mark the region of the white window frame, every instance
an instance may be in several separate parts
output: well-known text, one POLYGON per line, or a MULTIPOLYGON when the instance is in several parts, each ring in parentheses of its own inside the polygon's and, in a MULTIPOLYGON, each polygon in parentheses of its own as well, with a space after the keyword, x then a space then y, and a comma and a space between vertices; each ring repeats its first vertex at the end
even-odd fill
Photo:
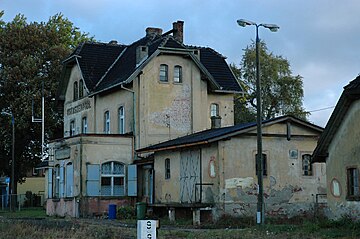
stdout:
POLYGON ((101 195, 104 196, 125 196, 126 194, 126 190, 125 192, 126 187, 125 174, 125 165, 119 162, 113 161, 109 162, 107 162, 101 165, 101 195), (122 180, 123 183, 122 188, 122 194, 116 194, 115 189, 115 180, 118 179, 122 180), (110 178, 110 192, 109 194, 105 193, 105 188, 103 185, 103 178, 110 178), (117 164, 122 167, 122 172, 119 173, 115 172, 115 165, 117 164), (105 165, 110 165, 110 172, 104 172, 105 165))
POLYGON ((104 114, 104 133, 106 134, 110 134, 110 111, 105 111, 104 114))
POLYGON ((160 82, 166 82, 166 84, 169 80, 168 79, 168 67, 169 69, 168 65, 164 64, 161 64, 160 67, 159 74, 159 78, 160 82))
POLYGON ((74 136, 75 134, 76 128, 75 119, 72 119, 70 122, 70 129, 69 133, 70 131, 70 136, 74 136))
POLYGON ((87 133, 88 125, 87 118, 85 115, 82 119, 82 134, 86 134, 87 133))
POLYGON ((301 158, 302 162, 301 160, 302 166, 302 175, 305 176, 312 176, 313 174, 311 162, 311 154, 302 154, 301 158))
POLYGON ((217 116, 219 116, 219 105, 215 103, 212 103, 210 106, 210 117, 217 116))
POLYGON ((125 110, 124 106, 120 106, 118 110, 118 126, 119 134, 124 134, 125 132, 125 110))
POLYGON ((182 66, 178 65, 174 66, 174 77, 173 79, 174 83, 182 83, 182 66))

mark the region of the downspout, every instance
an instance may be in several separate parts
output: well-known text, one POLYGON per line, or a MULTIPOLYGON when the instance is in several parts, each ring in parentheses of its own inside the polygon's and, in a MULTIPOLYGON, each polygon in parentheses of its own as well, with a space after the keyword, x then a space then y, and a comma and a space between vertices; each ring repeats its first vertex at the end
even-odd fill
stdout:
POLYGON ((202 182, 202 148, 200 148, 200 174, 199 172, 200 180, 200 203, 202 203, 202 185, 203 187, 202 182))
MULTIPOLYGON (((136 157, 135 151, 136 149, 136 104, 135 91, 132 90, 127 88, 122 85, 121 84, 121 89, 123 89, 127 91, 132 93, 133 97, 133 138, 134 136, 133 145, 133 161, 136 157)), ((138 77, 140 78, 140 74, 141 75, 140 73, 138 77)))
MULTIPOLYGON (((78 205, 80 209, 80 204, 84 203, 82 202, 83 192, 83 186, 82 182, 83 184, 82 175, 82 164, 83 150, 83 146, 82 137, 80 137, 80 143, 79 141, 80 147, 80 151, 79 155, 80 159, 79 158, 80 164, 79 176, 80 180, 80 194, 79 205, 78 205)), ((78 211, 78 215, 80 218, 80 214, 81 210, 78 211)))

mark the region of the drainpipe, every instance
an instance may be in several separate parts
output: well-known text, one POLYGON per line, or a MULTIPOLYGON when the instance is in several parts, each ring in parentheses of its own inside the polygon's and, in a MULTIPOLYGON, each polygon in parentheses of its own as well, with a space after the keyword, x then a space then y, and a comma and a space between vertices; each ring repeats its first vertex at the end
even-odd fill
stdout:
POLYGON ((80 148, 79 157, 80 165, 79 170, 80 186, 79 198, 78 207, 78 215, 80 218, 80 214, 81 210, 80 209, 82 201, 83 193, 83 187, 82 182, 83 184, 82 175, 82 164, 83 148, 83 144, 81 136, 80 139, 80 143, 79 141, 80 148))
MULTIPOLYGON (((124 85, 121 85, 121 89, 123 89, 127 91, 132 93, 133 95, 133 133, 134 137, 133 146, 134 150, 133 151, 133 159, 135 159, 136 155, 135 156, 136 144, 136 138, 135 140, 136 136, 136 104, 135 91, 132 90, 123 86, 124 85)), ((140 74, 141 75, 140 73, 138 77, 140 78, 140 74)))

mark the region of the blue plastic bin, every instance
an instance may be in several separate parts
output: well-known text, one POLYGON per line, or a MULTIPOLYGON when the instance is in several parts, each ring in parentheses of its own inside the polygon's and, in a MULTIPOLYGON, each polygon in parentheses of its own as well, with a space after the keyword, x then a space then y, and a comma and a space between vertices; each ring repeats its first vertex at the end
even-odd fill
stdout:
POLYGON ((109 211, 108 213, 109 219, 116 219, 116 205, 114 204, 110 204, 109 207, 109 211))

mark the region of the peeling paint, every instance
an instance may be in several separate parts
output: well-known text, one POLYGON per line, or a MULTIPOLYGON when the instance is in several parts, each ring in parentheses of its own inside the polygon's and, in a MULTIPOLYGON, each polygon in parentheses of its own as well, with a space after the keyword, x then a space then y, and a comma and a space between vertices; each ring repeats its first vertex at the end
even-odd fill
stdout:
POLYGON ((169 107, 164 108, 164 110, 160 112, 153 112, 150 116, 150 122, 156 125, 166 127, 172 127, 170 128, 182 132, 188 132, 192 129, 190 128, 191 124, 191 93, 189 85, 184 85, 181 94, 174 99, 169 107))
POLYGON ((252 177, 247 177, 245 178, 234 178, 226 179, 225 182, 225 187, 226 189, 237 188, 241 187, 242 188, 252 188, 254 185, 254 178, 252 177))

